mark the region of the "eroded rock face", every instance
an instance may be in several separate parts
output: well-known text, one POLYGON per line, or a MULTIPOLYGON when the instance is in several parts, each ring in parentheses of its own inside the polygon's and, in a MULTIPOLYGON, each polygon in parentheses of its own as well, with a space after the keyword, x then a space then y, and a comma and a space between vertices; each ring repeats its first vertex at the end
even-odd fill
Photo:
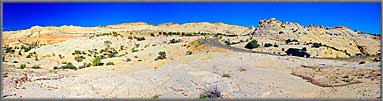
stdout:
POLYGON ((337 26, 333 28, 321 26, 311 25, 307 27, 299 25, 298 23, 282 22, 274 18, 259 21, 259 25, 252 34, 254 39, 257 39, 261 45, 268 43, 277 44, 280 48, 270 48, 262 47, 258 50, 261 50, 272 53, 278 53, 276 52, 284 53, 281 48, 301 48, 305 47, 308 48, 308 52, 312 54, 312 56, 317 57, 333 57, 331 58, 340 57, 347 57, 354 56, 359 53, 373 55, 379 53, 380 41, 378 36, 371 35, 367 34, 362 34, 359 32, 354 31, 350 29, 346 26, 337 26), (290 39, 299 41, 296 43, 286 43, 286 40, 290 39), (317 44, 322 44, 318 47, 312 47, 314 43, 317 44), (360 47, 357 46, 363 46, 362 51, 360 47))

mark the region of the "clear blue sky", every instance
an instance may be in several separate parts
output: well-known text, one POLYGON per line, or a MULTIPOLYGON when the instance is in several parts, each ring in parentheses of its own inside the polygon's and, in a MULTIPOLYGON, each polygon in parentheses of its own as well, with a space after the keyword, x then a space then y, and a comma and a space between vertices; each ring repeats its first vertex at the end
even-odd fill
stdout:
POLYGON ((168 22, 178 23, 197 22, 220 22, 244 26, 257 26, 260 20, 274 17, 282 21, 296 22, 306 26, 312 24, 332 27, 340 25, 344 25, 348 26, 352 29, 375 34, 380 33, 380 18, 381 12, 380 3, 365 3, 361 2, 355 3, 318 3, 320 2, 292 3, 285 2, 283 3, 261 3, 254 2, 250 3, 3 3, 3 30, 12 30, 27 29, 34 25, 45 26, 53 25, 56 26, 66 25, 87 26, 100 26, 112 24, 116 24, 130 22, 146 22, 150 24, 158 24, 168 22))

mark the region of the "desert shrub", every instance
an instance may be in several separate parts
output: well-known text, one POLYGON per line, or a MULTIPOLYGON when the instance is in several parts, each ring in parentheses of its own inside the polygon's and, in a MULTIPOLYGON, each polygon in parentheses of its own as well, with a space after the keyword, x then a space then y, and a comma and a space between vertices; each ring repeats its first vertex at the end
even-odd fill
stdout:
POLYGON ((205 99, 209 97, 205 94, 200 94, 199 98, 201 99, 205 99))
POLYGON ((69 62, 68 64, 67 62, 67 64, 60 67, 62 69, 72 69, 77 70, 77 69, 73 64, 69 62))
POLYGON ((358 63, 360 64, 365 64, 366 62, 365 61, 361 61, 361 62, 358 63))
POLYGON ((38 56, 37 55, 33 55, 35 56, 35 60, 38 61, 39 61, 38 56))
POLYGON ((294 39, 288 39, 284 42, 287 44, 291 43, 292 42, 298 42, 298 40, 294 39))
POLYGON ((322 43, 313 43, 312 46, 314 48, 318 48, 322 46, 322 43))
POLYGON ((186 51, 186 55, 192 55, 192 51, 186 51))
POLYGON ((247 71, 247 69, 246 68, 242 68, 241 66, 240 71, 240 72, 247 71))
POLYGON ((134 38, 132 36, 128 36, 128 39, 132 40, 134 38))
POLYGON ((85 63, 83 64, 85 67, 89 67, 93 65, 90 63, 85 63))
POLYGON ((74 54, 81 54, 81 51, 80 50, 76 50, 75 49, 74 54))
POLYGON ((264 47, 269 47, 274 45, 270 43, 266 43, 265 42, 264 47))
POLYGON ((61 62, 61 64, 72 64, 69 62, 63 61, 65 62, 61 62))
POLYGON ((274 44, 273 47, 280 47, 278 45, 274 44))
POLYGON ((34 48, 35 47, 33 47, 29 45, 25 46, 23 45, 22 44, 21 49, 24 49, 24 52, 28 52, 30 50, 34 48))
POLYGON ((153 37, 156 35, 153 33, 149 34, 153 37))
POLYGON ((166 52, 162 51, 158 53, 160 55, 154 60, 162 59, 166 59, 166 52))
POLYGON ((279 34, 283 34, 285 32, 281 31, 280 30, 279 34))
POLYGON ((84 58, 85 59, 87 59, 83 56, 77 56, 73 58, 78 62, 82 62, 84 58))
POLYGON ((207 98, 212 99, 217 98, 221 98, 222 96, 221 92, 215 87, 216 88, 210 89, 202 94, 200 94, 200 99, 204 99, 207 98))
POLYGON ((230 78, 230 74, 223 74, 222 77, 230 78))
POLYGON ((146 39, 143 37, 134 37, 134 39, 138 40, 136 41, 142 41, 146 39))
POLYGON ((250 49, 258 48, 259 46, 259 45, 257 40, 254 40, 250 41, 250 42, 246 44, 245 48, 250 49))
POLYGON ((108 63, 105 64, 107 65, 116 65, 112 62, 108 62, 108 63))
POLYGON ((141 44, 135 44, 135 46, 137 49, 140 45, 141 44))
POLYGON ((132 60, 133 59, 127 58, 126 57, 125 61, 128 62, 132 60))
POLYGON ((132 48, 132 52, 138 52, 139 50, 135 48, 132 48))
POLYGON ((155 95, 151 98, 155 99, 159 98, 161 95, 155 95))
POLYGON ((5 53, 10 53, 12 54, 16 51, 11 47, 5 47, 5 53))
POLYGON ((92 61, 92 65, 94 66, 98 66, 102 65, 101 59, 103 59, 99 56, 96 56, 92 61))
POLYGON ((38 65, 33 65, 32 68, 35 69, 40 69, 42 68, 38 65))
POLYGON ((26 56, 26 58, 30 58, 34 55, 30 53, 26 56))
POLYGON ((168 42, 170 43, 174 44, 172 43, 177 43, 181 42, 181 39, 172 39, 168 42))
POLYGON ((20 64, 19 68, 22 69, 26 68, 26 64, 20 64))
POLYGON ((112 32, 112 36, 116 37, 120 36, 122 37, 124 36, 116 32, 112 32))
POLYGON ((18 63, 18 61, 13 61, 13 63, 18 63))
POLYGON ((81 65, 83 66, 79 66, 79 69, 82 69, 86 67, 85 65, 81 65))

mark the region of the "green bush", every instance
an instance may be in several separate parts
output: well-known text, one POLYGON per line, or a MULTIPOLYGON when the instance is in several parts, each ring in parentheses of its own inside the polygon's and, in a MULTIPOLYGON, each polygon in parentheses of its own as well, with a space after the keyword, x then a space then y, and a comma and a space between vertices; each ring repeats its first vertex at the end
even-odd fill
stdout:
POLYGON ((20 69, 22 69, 26 68, 26 64, 20 64, 20 69))
POLYGON ((258 40, 254 40, 250 41, 250 42, 246 44, 245 48, 250 49, 258 48, 259 46, 258 42, 256 41, 258 40))
POLYGON ((92 61, 92 65, 94 66, 98 66, 102 65, 101 60, 102 58, 100 56, 96 56, 92 61))
POLYGON ((205 94, 200 94, 199 98, 201 99, 205 99, 209 97, 205 94))

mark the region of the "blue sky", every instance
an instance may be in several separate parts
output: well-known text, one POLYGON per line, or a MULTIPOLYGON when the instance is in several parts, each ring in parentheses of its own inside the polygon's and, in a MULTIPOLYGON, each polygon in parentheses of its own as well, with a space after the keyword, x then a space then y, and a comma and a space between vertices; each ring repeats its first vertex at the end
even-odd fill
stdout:
POLYGON ((82 26, 99 26, 131 22, 146 22, 150 24, 158 24, 168 22, 178 23, 197 22, 220 22, 244 26, 257 26, 260 20, 274 17, 282 21, 295 22, 305 26, 312 24, 332 27, 340 25, 344 25, 348 26, 352 29, 370 33, 380 34, 380 17, 381 13, 380 2, 370 3, 358 2, 352 3, 348 2, 340 3, 323 3, 317 2, 293 3, 289 2, 277 3, 262 3, 258 2, 238 3, 207 3, 203 3, 3 3, 3 30, 12 30, 27 29, 35 25, 44 26, 51 26, 71 25, 82 26))

